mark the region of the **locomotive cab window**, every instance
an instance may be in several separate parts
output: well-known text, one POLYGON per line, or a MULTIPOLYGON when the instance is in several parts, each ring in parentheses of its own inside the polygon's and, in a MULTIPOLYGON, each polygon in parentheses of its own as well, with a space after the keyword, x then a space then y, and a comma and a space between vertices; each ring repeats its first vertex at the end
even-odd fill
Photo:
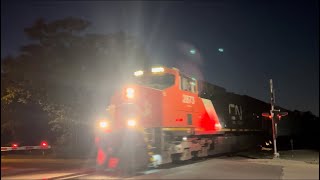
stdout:
POLYGON ((189 91, 190 92, 195 93, 197 92, 196 87, 196 80, 193 79, 185 76, 183 75, 181 75, 181 81, 180 86, 181 90, 185 91, 189 91))
POLYGON ((150 74, 144 75, 140 77, 134 77, 133 82, 144 86, 153 88, 161 90, 165 89, 174 85, 175 81, 175 77, 173 74, 169 74, 165 73, 166 74, 150 74))

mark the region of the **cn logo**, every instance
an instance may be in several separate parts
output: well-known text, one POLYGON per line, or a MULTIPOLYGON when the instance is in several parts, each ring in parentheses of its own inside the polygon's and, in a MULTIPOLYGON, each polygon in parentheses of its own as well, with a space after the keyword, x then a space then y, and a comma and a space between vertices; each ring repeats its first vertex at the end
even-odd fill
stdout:
POLYGON ((240 120, 242 120, 242 108, 239 104, 239 106, 235 104, 229 104, 229 115, 233 115, 231 117, 232 120, 236 120, 238 116, 239 121, 240 120))

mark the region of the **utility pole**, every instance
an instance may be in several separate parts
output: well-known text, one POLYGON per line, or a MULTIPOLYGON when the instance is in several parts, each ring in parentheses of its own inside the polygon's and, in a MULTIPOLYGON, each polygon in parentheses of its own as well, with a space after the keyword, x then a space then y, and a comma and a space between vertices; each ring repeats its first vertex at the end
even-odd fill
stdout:
POLYGON ((270 80, 270 85, 271 101, 271 108, 270 112, 272 123, 273 142, 274 146, 274 158, 278 158, 280 155, 277 151, 276 135, 277 129, 277 123, 275 123, 275 119, 274 112, 278 110, 276 110, 274 109, 275 99, 274 91, 273 86, 273 82, 271 78, 270 80))

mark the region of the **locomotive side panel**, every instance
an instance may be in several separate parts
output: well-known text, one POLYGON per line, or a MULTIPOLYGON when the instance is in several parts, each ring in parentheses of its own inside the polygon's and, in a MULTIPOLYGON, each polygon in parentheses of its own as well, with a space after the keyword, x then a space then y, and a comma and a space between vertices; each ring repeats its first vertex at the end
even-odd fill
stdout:
POLYGON ((267 125, 269 123, 261 122, 264 120, 261 116, 261 112, 267 112, 270 108, 267 103, 261 101, 250 97, 227 92, 224 88, 202 81, 199 84, 200 88, 199 95, 204 98, 210 99, 213 103, 219 117, 222 128, 228 129, 245 130, 264 130, 272 128, 267 125))
POLYGON ((213 85, 209 83, 203 81, 199 83, 200 90, 199 92, 199 96, 211 100, 219 118, 221 125, 222 128, 227 129, 237 129, 244 128, 243 108, 244 108, 241 102, 241 98, 239 96, 229 93, 227 93, 225 89, 218 86, 213 85))
POLYGON ((254 98, 250 97, 246 95, 242 95, 243 99, 247 108, 247 111, 243 114, 245 114, 245 118, 248 119, 248 122, 250 126, 256 129, 262 130, 267 132, 267 131, 271 130, 271 121, 263 117, 262 118, 262 113, 269 112, 270 110, 270 104, 264 102, 254 98))

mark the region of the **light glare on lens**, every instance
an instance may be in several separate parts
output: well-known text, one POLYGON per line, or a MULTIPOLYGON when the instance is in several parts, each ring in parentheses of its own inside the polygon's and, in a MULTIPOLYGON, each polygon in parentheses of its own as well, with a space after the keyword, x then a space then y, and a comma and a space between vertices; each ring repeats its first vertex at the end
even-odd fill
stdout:
POLYGON ((151 69, 152 73, 155 73, 164 72, 164 68, 162 67, 155 67, 151 69))
POLYGON ((141 70, 134 72, 135 77, 136 76, 140 76, 144 74, 145 73, 141 70))
POLYGON ((127 125, 128 123, 128 126, 132 127, 136 126, 136 121, 134 120, 128 120, 127 125))
POLYGON ((133 88, 127 88, 126 91, 126 97, 131 99, 134 98, 134 92, 135 92, 133 88))
POLYGON ((99 124, 99 125, 101 128, 105 128, 108 127, 109 123, 108 125, 108 122, 104 121, 101 121, 99 124))

